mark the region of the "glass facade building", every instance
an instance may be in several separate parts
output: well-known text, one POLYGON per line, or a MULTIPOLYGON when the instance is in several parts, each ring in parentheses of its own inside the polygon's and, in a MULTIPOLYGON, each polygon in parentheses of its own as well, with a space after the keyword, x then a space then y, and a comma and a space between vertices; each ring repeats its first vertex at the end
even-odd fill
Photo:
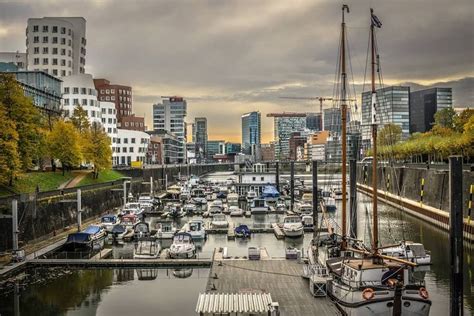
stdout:
POLYGON ((225 146, 225 141, 223 140, 210 140, 209 142, 208 140, 207 158, 209 159, 213 159, 214 155, 219 154, 224 154, 225 146))
POLYGON ((307 113, 306 120, 306 128, 307 128, 312 131, 321 131, 322 129, 322 123, 321 118, 322 120, 322 115, 319 113, 307 113))
POLYGON ((242 132, 242 151, 246 154, 252 154, 252 147, 259 147, 261 143, 261 113, 257 111, 248 113, 243 114, 241 118, 242 132))
POLYGON ((452 107, 452 88, 431 88, 410 93, 410 104, 409 108, 410 122, 410 133, 420 132, 423 133, 430 130, 434 122, 434 116, 436 112, 445 108, 452 107))
POLYGON ((207 118, 203 117, 196 117, 193 126, 193 142, 195 143, 195 147, 196 158, 198 162, 200 162, 207 157, 207 145, 208 141, 207 122, 207 118))
POLYGON ((282 116, 285 114, 274 116, 274 129, 275 151, 275 160, 288 160, 290 157, 289 139, 294 132, 299 132, 303 131, 306 127, 306 115, 304 114, 297 116, 294 115, 290 116, 282 116))
MULTIPOLYGON (((377 119, 378 129, 380 130, 385 124, 392 123, 401 127, 402 131, 402 139, 406 139, 409 135, 409 129, 410 121, 409 116, 410 88, 403 86, 390 86, 392 87, 383 88, 376 90, 377 106, 377 119)), ((362 92, 362 140, 366 149, 370 146, 371 138, 371 117, 372 113, 371 102, 371 91, 362 92)))
POLYGON ((241 144, 239 143, 233 143, 227 142, 226 145, 226 149, 225 153, 228 154, 236 154, 241 152, 241 144))

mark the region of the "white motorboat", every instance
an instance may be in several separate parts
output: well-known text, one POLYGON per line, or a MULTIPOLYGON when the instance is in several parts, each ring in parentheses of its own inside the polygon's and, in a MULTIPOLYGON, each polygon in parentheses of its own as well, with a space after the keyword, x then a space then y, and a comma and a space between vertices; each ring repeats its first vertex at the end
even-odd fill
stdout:
POLYGON ((301 215, 312 215, 313 213, 313 209, 312 204, 302 201, 301 202, 295 203, 295 211, 301 215))
POLYGON ((214 228, 228 228, 229 224, 229 223, 225 215, 223 214, 214 214, 212 218, 211 225, 214 228))
POLYGON ((101 217, 101 226, 107 231, 105 232, 110 232, 116 224, 118 224, 120 221, 119 217, 115 215, 111 214, 108 214, 101 217))
POLYGON ((223 209, 223 204, 222 200, 217 199, 217 200, 212 201, 208 206, 208 211, 210 214, 221 213, 223 209))
POLYGON ((268 205, 266 200, 262 198, 257 198, 253 199, 250 206, 250 210, 252 214, 266 214, 270 209, 268 205))
POLYGON ((183 209, 186 213, 190 214, 188 213, 193 213, 197 211, 197 208, 195 204, 190 203, 183 205, 183 209))
POLYGON ((159 239, 172 239, 178 230, 176 226, 173 221, 169 220, 161 220, 163 221, 158 221, 153 223, 152 226, 153 229, 156 229, 156 237, 159 239))
POLYGON ((204 239, 206 238, 206 234, 204 222, 202 219, 194 219, 190 221, 186 224, 184 226, 182 230, 182 231, 187 233, 191 235, 193 239, 198 240, 204 239))
POLYGON ((126 214, 128 215, 123 215, 121 218, 120 224, 124 226, 128 229, 133 229, 133 228, 139 221, 138 216, 137 216, 134 214, 126 214))
POLYGON ((196 253, 196 248, 191 235, 188 233, 182 232, 178 232, 173 239, 173 243, 170 247, 170 257, 173 258, 185 258, 185 259, 194 257, 196 253))
POLYGON ((140 206, 140 203, 136 202, 132 202, 130 203, 126 203, 123 207, 120 213, 122 215, 126 215, 131 214, 138 215, 142 213, 142 210, 140 206))
POLYGON ((252 201, 256 198, 257 198, 257 195, 255 191, 251 190, 247 192, 246 197, 247 202, 251 202, 252 201))
POLYGON ((205 205, 207 203, 207 199, 204 197, 195 197, 191 198, 191 203, 198 205, 205 205))
POLYGON ((236 217, 239 216, 239 217, 244 215, 244 211, 240 208, 237 206, 234 205, 229 207, 230 215, 230 216, 234 217, 235 215, 236 217))
POLYGON ((313 216, 311 215, 303 215, 302 218, 302 223, 304 227, 311 227, 311 229, 314 225, 313 224, 313 216))
POLYGON ((283 212, 287 210, 286 204, 282 202, 277 202, 276 206, 275 207, 276 211, 281 212, 283 212))
POLYGON ((286 216, 283 221, 283 224, 282 229, 285 236, 290 237, 299 237, 303 235, 304 233, 304 229, 301 218, 299 216, 293 215, 289 215, 291 216, 286 216))
POLYGON ((403 241, 398 245, 388 247, 384 247, 380 249, 382 255, 385 255, 393 257, 407 260, 415 263, 419 265, 427 265, 431 264, 431 255, 430 251, 425 250, 424 245, 420 243, 416 243, 411 241, 403 241))
POLYGON ((301 201, 304 203, 308 204, 312 204, 312 202, 313 194, 311 193, 304 193, 302 196, 301 201))
POLYGON ((135 245, 133 257, 135 259, 157 259, 161 250, 161 247, 159 243, 157 243, 155 239, 149 238, 150 239, 145 239, 141 240, 135 245))
POLYGON ((227 195, 227 201, 228 205, 238 205, 239 201, 239 195, 237 193, 233 192, 227 195))

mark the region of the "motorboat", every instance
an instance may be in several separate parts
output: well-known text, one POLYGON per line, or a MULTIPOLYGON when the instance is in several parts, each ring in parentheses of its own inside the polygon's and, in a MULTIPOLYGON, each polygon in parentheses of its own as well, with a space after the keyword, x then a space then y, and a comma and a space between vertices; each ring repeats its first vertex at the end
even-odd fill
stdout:
POLYGON ((178 230, 176 226, 173 221, 169 220, 161 220, 163 221, 154 222, 152 225, 153 229, 156 229, 156 233, 155 236, 159 239, 172 239, 178 230))
POLYGON ((283 202, 277 202, 276 206, 275 207, 276 211, 281 212, 283 212, 287 210, 286 204, 283 202))
POLYGON ((335 212, 337 210, 336 203, 335 199, 332 197, 324 197, 324 202, 325 208, 327 212, 335 212))
POLYGON ((133 229, 133 228, 139 221, 138 216, 137 216, 134 214, 132 214, 122 215, 120 223, 128 229, 133 229))
POLYGON ((256 198, 257 198, 257 195, 255 191, 251 190, 246 193, 246 198, 247 202, 251 202, 252 201, 256 198))
POLYGON ((303 215, 301 219, 304 227, 313 228, 314 225, 313 220, 313 216, 311 215, 303 215))
POLYGON ((103 227, 96 225, 90 225, 83 231, 69 234, 64 246, 67 250, 86 249, 97 249, 102 247, 104 243, 105 235, 105 230, 103 227))
POLYGON ((139 240, 137 244, 135 246, 133 256, 134 259, 157 259, 161 250, 161 248, 160 244, 156 242, 156 239, 152 238, 147 238, 145 239, 139 240))
POLYGON ((140 223, 135 224, 133 228, 134 230, 134 238, 136 239, 145 238, 150 236, 150 231, 149 224, 145 222, 138 222, 140 223))
POLYGON ((185 258, 193 258, 196 253, 196 248, 191 235, 185 232, 178 232, 173 238, 173 242, 170 248, 170 257, 174 259, 185 258))
POLYGON ((303 235, 304 233, 304 229, 301 218, 299 216, 293 215, 289 215, 291 216, 286 216, 283 221, 283 224, 282 229, 285 236, 290 237, 299 237, 303 235))
POLYGON ((208 202, 207 201, 206 197, 192 197, 191 199, 191 203, 192 203, 196 205, 204 205, 208 202))
POLYGON ((313 213, 313 209, 312 204, 302 201, 301 202, 295 203, 295 211, 301 215, 312 215, 313 213))
POLYGON ((123 207, 120 213, 121 215, 125 215, 132 214, 138 215, 142 213, 142 210, 140 206, 140 203, 136 202, 132 202, 130 203, 126 203, 123 207))
POLYGON ((430 251, 425 250, 423 243, 417 243, 410 241, 403 241, 398 245, 380 248, 381 254, 384 255, 393 257, 407 260, 415 263, 419 265, 427 265, 431 264, 431 255, 430 251))
POLYGON ((236 237, 245 238, 247 238, 251 236, 251 232, 248 226, 243 224, 238 226, 234 229, 235 235, 236 237))
POLYGON ((262 192, 262 196, 265 200, 269 202, 273 202, 277 201, 280 196, 280 194, 277 190, 275 186, 271 185, 266 185, 268 186, 265 186, 262 192))
POLYGON ((105 232, 110 232, 114 226, 120 222, 120 220, 118 216, 113 214, 108 214, 101 217, 101 226, 107 231, 105 232))
POLYGON ((227 197, 227 191, 219 191, 216 196, 218 200, 219 199, 225 200, 227 197))
POLYGON ((186 188, 186 190, 182 190, 179 196, 179 200, 185 202, 183 201, 188 201, 191 197, 190 190, 189 192, 186 188))
POLYGON ((237 206, 234 205, 229 207, 229 212, 230 216, 235 217, 233 216, 239 217, 244 215, 244 211, 240 208, 237 206))
POLYGON ((197 208, 195 204, 190 203, 183 205, 183 209, 186 213, 190 214, 188 213, 193 213, 197 211, 197 208))
POLYGON ((270 209, 268 205, 266 200, 262 198, 257 198, 253 199, 250 206, 250 210, 252 214, 266 214, 270 209))
POLYGON ((227 195, 227 201, 228 205, 238 205, 239 201, 239 195, 237 193, 233 192, 227 195))
POLYGON ((225 215, 223 214, 214 214, 211 221, 211 226, 214 228, 228 228, 229 224, 229 223, 225 215))
POLYGON ((251 213, 252 215, 251 211, 248 210, 244 212, 244 216, 247 217, 251 217, 251 213))
POLYGON ((185 216, 186 214, 182 207, 180 203, 172 203, 169 208, 169 215, 172 217, 177 218, 185 216))
POLYGON ((205 197, 205 193, 204 189, 200 188, 193 188, 191 191, 191 196, 192 198, 197 197, 205 197))
POLYGON ((105 238, 106 232, 104 228, 98 225, 90 225, 82 232, 87 233, 91 235, 93 241, 94 241, 105 238))
POLYGON ((127 232, 128 230, 125 226, 121 224, 116 224, 112 229, 109 234, 113 238, 117 240, 121 240, 127 232))
POLYGON ((202 219, 192 219, 194 220, 190 220, 187 224, 184 225, 182 232, 183 231, 191 235, 193 239, 198 240, 204 239, 206 238, 206 234, 204 222, 202 219))
POLYGON ((208 211, 210 214, 221 213, 223 209, 223 204, 222 200, 214 200, 216 201, 212 201, 208 206, 208 211))
POLYGON ((199 185, 199 181, 200 181, 199 177, 192 175, 194 176, 191 176, 188 180, 188 184, 190 187, 194 187, 199 185))

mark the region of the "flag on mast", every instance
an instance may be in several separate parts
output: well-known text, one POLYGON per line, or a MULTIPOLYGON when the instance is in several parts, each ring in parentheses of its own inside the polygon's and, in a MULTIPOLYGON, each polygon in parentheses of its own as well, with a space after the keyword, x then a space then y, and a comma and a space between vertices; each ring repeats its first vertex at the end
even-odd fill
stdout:
POLYGON ((378 28, 381 28, 382 24, 380 20, 379 20, 377 16, 375 16, 372 12, 371 15, 372 26, 374 26, 378 28))

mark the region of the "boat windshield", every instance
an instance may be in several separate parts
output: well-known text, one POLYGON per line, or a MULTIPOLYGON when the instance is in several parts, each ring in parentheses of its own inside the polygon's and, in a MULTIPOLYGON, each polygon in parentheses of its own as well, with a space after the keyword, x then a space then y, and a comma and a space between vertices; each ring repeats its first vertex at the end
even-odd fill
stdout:
POLYGON ((190 243, 191 241, 191 236, 190 236, 187 234, 179 234, 175 236, 173 240, 176 243, 190 243))
POLYGON ((257 199, 258 200, 254 200, 254 207, 263 207, 267 206, 265 204, 265 200, 257 199))
POLYGON ((298 217, 287 217, 286 219, 285 217, 284 223, 300 223, 301 221, 302 220, 298 217))
POLYGON ((114 216, 104 216, 103 218, 102 216, 101 222, 104 223, 112 223, 116 221, 116 217, 114 216))
POLYGON ((218 215, 214 215, 213 218, 214 221, 225 221, 226 219, 225 215, 221 214, 216 214, 218 215))

